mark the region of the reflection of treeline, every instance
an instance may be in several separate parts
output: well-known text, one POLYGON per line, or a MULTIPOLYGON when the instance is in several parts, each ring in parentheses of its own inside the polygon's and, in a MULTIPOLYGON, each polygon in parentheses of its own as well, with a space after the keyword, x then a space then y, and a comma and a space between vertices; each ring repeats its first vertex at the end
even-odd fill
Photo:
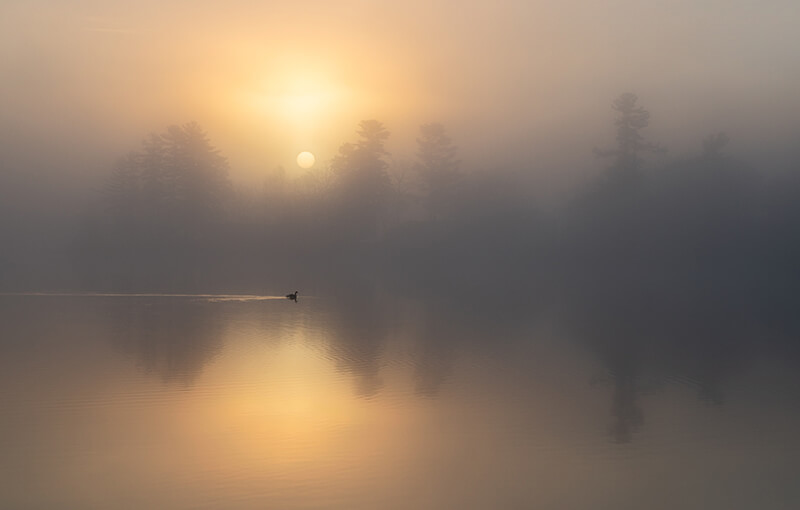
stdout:
POLYGON ((138 366, 146 372, 158 375, 165 383, 172 382, 191 385, 207 363, 221 351, 224 342, 223 325, 220 319, 217 304, 164 298, 156 301, 137 300, 131 303, 120 304, 112 301, 107 303, 103 314, 111 324, 110 337, 114 344, 135 358, 138 366))

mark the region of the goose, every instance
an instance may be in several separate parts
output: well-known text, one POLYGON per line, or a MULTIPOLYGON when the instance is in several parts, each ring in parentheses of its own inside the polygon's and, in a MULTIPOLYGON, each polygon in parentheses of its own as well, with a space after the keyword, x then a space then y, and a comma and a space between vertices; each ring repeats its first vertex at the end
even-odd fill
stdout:
POLYGON ((294 293, 286 295, 286 298, 292 300, 297 301, 297 297, 298 291, 295 291, 294 293))

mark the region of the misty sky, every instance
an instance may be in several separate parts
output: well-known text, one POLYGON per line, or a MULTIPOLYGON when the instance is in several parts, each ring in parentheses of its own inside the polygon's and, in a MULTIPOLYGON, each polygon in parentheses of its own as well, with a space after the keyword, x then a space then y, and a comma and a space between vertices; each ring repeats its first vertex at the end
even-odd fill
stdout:
POLYGON ((281 1, 209 0, 121 2, 117 1, 5 0, 0 7, 0 126, 3 167, 44 168, 70 177, 103 170, 119 155, 137 147, 143 136, 172 124, 197 120, 207 131, 213 143, 229 158, 234 179, 260 178, 262 172, 281 164, 299 173, 293 158, 299 151, 313 151, 321 163, 329 159, 341 143, 352 139, 359 119, 380 118, 392 132, 389 148, 397 158, 411 158, 418 125, 441 120, 460 147, 463 160, 501 165, 523 162, 542 175, 566 164, 592 164, 591 148, 613 141, 611 102, 620 92, 634 91, 653 116, 647 135, 667 145, 675 155, 699 148, 700 137, 724 129, 744 152, 761 143, 794 139, 800 119, 800 4, 795 0, 676 0, 646 3, 640 0, 480 1, 281 1))

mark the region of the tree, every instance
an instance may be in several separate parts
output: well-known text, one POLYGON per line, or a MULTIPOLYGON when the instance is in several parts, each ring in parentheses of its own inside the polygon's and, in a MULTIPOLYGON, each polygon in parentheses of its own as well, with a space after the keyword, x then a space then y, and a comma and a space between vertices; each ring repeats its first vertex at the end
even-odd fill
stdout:
POLYGON ((614 163, 611 169, 612 175, 627 178, 637 176, 641 162, 640 153, 645 152, 659 153, 665 150, 656 144, 646 142, 640 131, 648 126, 650 113, 642 107, 637 105, 638 98, 636 94, 630 93, 624 93, 617 98, 611 108, 619 114, 615 122, 617 130, 617 148, 610 150, 604 150, 594 149, 597 155, 603 157, 614 157, 614 163))
POLYGON ((171 198, 175 200, 181 223, 208 223, 221 214, 224 203, 230 192, 227 161, 211 144, 206 134, 197 123, 192 122, 181 126, 171 126, 162 137, 166 146, 164 153, 164 165, 167 177, 166 184, 168 194, 174 194, 171 198))
POLYGON ((456 159, 457 149, 447 135, 443 126, 438 123, 431 123, 420 126, 420 136, 417 140, 418 148, 417 154, 418 158, 417 172, 421 181, 424 195, 423 202, 430 218, 435 220, 441 216, 452 206, 460 177, 459 169, 460 161, 456 159))
POLYGON ((116 221, 134 222, 160 228, 170 227, 193 230, 214 220, 220 213, 230 190, 227 162, 210 143, 204 131, 195 122, 180 126, 170 126, 164 134, 152 134, 142 142, 141 150, 132 152, 118 162, 104 188, 112 218, 116 221))
POLYGON ((176 192, 176 182, 169 173, 165 163, 166 143, 162 135, 151 133, 142 143, 142 148, 137 154, 139 171, 141 176, 143 201, 145 208, 144 214, 146 214, 150 223, 163 222, 168 218, 173 216, 170 209, 175 200, 176 192))
POLYGON ((231 192, 227 162, 211 144, 205 133, 196 122, 179 126, 171 126, 163 134, 152 134, 143 141, 139 149, 120 159, 103 187, 109 222, 97 228, 98 250, 102 255, 96 274, 106 273, 114 282, 130 289, 142 285, 160 285, 181 280, 185 283, 199 275, 196 270, 202 259, 214 252, 209 249, 220 232, 218 227, 231 192))
POLYGON ((385 141, 389 138, 390 134, 383 124, 376 120, 365 120, 359 123, 359 129, 357 133, 360 139, 357 143, 358 150, 365 156, 372 158, 372 162, 385 170, 388 165, 379 158, 389 154, 384 147, 385 141))
POLYGON ((338 155, 334 157, 331 166, 340 195, 342 210, 351 226, 360 230, 362 234, 371 234, 375 232, 386 210, 387 200, 391 191, 391 181, 387 172, 388 164, 383 158, 389 154, 385 149, 384 145, 390 134, 383 124, 376 120, 365 120, 360 123, 358 132, 359 140, 355 143, 346 143, 341 146, 338 155))

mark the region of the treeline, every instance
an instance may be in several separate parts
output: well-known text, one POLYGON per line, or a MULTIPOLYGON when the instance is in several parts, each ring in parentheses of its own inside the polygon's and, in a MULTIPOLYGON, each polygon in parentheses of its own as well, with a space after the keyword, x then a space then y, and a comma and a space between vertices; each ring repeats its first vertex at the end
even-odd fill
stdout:
POLYGON ((800 285, 795 262, 800 246, 800 175, 770 175, 726 155, 727 136, 720 132, 704 139, 702 153, 665 163, 647 161, 647 155, 665 150, 643 136, 651 117, 633 94, 623 94, 613 104, 617 134, 615 146, 594 151, 609 165, 562 206, 550 211, 539 210, 523 182, 525 171, 468 173, 462 169, 456 145, 440 123, 421 126, 413 163, 395 164, 385 148, 391 133, 378 120, 361 121, 352 142, 344 144, 330 163, 291 180, 281 168, 269 173, 261 190, 236 190, 230 181, 228 164, 196 123, 170 127, 163 133, 150 135, 138 149, 122 157, 99 188, 97 205, 64 255, 83 290, 264 291, 336 285, 354 276, 379 277, 396 285, 447 293, 493 288, 505 295, 560 295, 583 296, 630 287, 662 295, 686 292, 758 297, 763 302, 779 303, 800 285))
POLYGON ((86 287, 99 288, 166 288, 175 290, 229 287, 253 289, 280 279, 292 280, 299 273, 329 279, 327 273, 354 269, 369 271, 385 267, 390 249, 404 250, 396 241, 427 242, 427 225, 437 225, 436 231, 455 227, 453 220, 459 218, 471 236, 490 225, 480 225, 481 220, 529 205, 521 199, 513 205, 502 186, 512 189, 513 185, 496 177, 468 177, 461 171, 456 147, 440 123, 421 126, 415 163, 401 166, 391 163, 385 144, 391 133, 376 119, 360 122, 354 142, 344 144, 329 164, 291 181, 280 167, 267 175, 262 190, 233 190, 226 163, 197 124, 170 127, 165 133, 150 135, 138 150, 123 157, 102 185, 101 206, 86 230, 79 257, 86 287))

